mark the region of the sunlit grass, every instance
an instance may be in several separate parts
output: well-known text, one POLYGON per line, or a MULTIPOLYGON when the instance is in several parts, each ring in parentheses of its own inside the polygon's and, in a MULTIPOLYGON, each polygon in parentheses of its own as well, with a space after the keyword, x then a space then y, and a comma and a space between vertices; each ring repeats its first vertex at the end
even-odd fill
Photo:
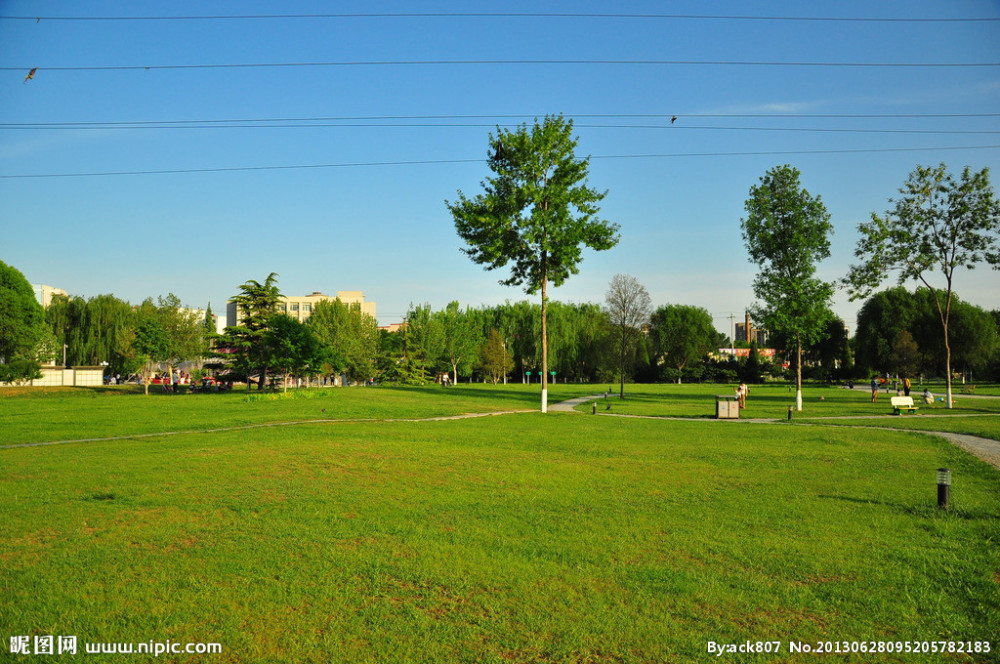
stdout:
MULTIPOLYGON (((801 661, 787 655, 787 640, 992 640, 994 653, 948 661, 995 661, 1000 610, 1000 472, 935 438, 905 432, 524 413, 469 420, 429 422, 350 421, 0 450, 0 569, 5 635, 72 634, 93 641, 221 642, 225 652, 210 661, 423 662, 708 662, 707 641, 782 640, 786 657, 761 657, 756 661, 801 661), (954 471, 951 511, 936 509, 935 469, 946 465, 954 471)), ((534 409, 538 393, 520 388, 384 392, 400 412, 428 415, 494 403, 495 410, 534 409)), ((276 420, 309 417, 314 399, 330 399, 355 415, 372 392, 359 388, 317 398, 246 402, 235 395, 213 402, 224 419, 242 411, 276 420)), ((81 426, 102 418, 110 402, 120 421, 152 416, 150 402, 172 407, 189 397, 100 396, 76 403, 81 426)), ((877 661, 940 662, 941 656, 882 656, 877 661)), ((193 396, 194 419, 208 417, 193 396)), ((840 656, 837 661, 874 661, 840 656)))
MULTIPOLYGON (((539 385, 464 385, 446 388, 436 385, 420 387, 362 387, 294 390, 287 393, 237 390, 229 393, 167 394, 155 390, 147 397, 135 386, 100 388, 0 388, 0 445, 134 435, 170 431, 192 431, 285 422, 337 419, 423 418, 511 410, 537 410, 541 406, 539 385)), ((592 387, 560 384, 549 388, 552 401, 589 394, 592 387)))

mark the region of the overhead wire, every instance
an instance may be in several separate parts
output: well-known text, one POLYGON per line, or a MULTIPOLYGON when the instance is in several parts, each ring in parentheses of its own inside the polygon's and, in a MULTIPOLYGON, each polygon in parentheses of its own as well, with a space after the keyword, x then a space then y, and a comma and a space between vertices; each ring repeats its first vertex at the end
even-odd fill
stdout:
POLYGON ((188 70, 275 68, 380 67, 494 66, 542 65, 549 66, 726 66, 751 67, 886 68, 979 68, 1000 67, 1000 62, 872 62, 729 60, 658 60, 636 59, 517 59, 505 60, 483 59, 462 60, 379 60, 292 62, 274 63, 206 63, 151 65, 95 65, 49 66, 40 65, 0 66, 0 71, 26 71, 33 67, 40 71, 53 72, 159 71, 188 70))
POLYGON ((195 15, 161 16, 60 16, 20 15, 0 16, 0 20, 31 21, 35 22, 46 21, 185 21, 327 19, 349 19, 354 18, 377 19, 408 18, 557 18, 672 20, 778 21, 807 22, 911 23, 967 23, 1000 21, 1000 17, 866 17, 750 15, 677 14, 671 13, 596 13, 574 12, 376 12, 372 13, 327 13, 271 14, 195 15))
MULTIPOLYGON (((423 127, 436 128, 489 127, 495 125, 467 122, 438 122, 443 120, 469 121, 490 119, 504 121, 538 118, 541 114, 494 114, 454 115, 343 116, 267 118, 243 118, 167 120, 24 122, 0 122, 0 129, 68 129, 193 128, 342 127, 423 127)), ((1000 113, 864 114, 783 114, 775 113, 685 114, 680 116, 664 114, 610 114, 569 114, 572 119, 663 120, 663 124, 592 124, 575 122, 575 126, 581 128, 636 128, 713 129, 815 131, 835 131, 927 133, 994 133, 990 131, 939 130, 863 129, 838 128, 834 129, 799 127, 730 127, 718 125, 677 125, 673 122, 667 123, 669 118, 698 119, 780 119, 785 120, 808 119, 942 119, 999 118, 1000 113)))
MULTIPOLYGON (((492 128, 499 125, 467 123, 463 124, 449 123, 322 123, 270 124, 259 123, 251 124, 175 124, 165 123, 135 124, 96 123, 40 125, 34 124, 14 124, 0 123, 0 129, 23 130, 159 130, 265 129, 348 128, 352 129, 375 128, 437 129, 492 128)), ((1000 130, 907 129, 833 128, 803 127, 774 127, 691 125, 680 126, 664 124, 659 125, 619 124, 595 124, 577 123, 573 126, 578 129, 631 129, 685 131, 736 131, 759 132, 824 133, 944 135, 1000 134, 1000 130)))
MULTIPOLYGON (((472 163, 485 163, 485 159, 450 159, 446 160, 426 160, 359 162, 316 164, 283 165, 149 170, 32 174, 0 174, 0 179, 38 179, 154 175, 265 171, 394 166, 437 165, 472 163)), ((1000 149, 1000 145, 980 145, 976 146, 956 146, 842 149, 752 151, 741 152, 737 151, 648 154, 592 155, 586 159, 625 159, 715 157, 849 154, 965 150, 1000 149)))

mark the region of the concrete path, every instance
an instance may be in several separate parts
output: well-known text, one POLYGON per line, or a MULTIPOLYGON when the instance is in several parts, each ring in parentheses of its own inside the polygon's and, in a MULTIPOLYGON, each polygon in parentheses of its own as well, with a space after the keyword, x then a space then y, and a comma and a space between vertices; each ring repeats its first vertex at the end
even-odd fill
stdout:
POLYGON ((549 405, 547 410, 557 412, 575 412, 575 407, 586 402, 604 398, 605 394, 584 397, 580 397, 549 405))
POLYGON ((992 440, 974 436, 944 432, 924 432, 934 435, 945 438, 945 439, 995 467, 1000 468, 1000 441, 992 440))

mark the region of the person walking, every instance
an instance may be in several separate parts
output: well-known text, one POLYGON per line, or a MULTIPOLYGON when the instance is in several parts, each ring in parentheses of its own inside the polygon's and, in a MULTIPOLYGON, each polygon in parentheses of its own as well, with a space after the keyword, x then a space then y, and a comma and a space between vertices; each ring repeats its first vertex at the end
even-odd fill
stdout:
POLYGON ((902 384, 904 396, 910 397, 911 386, 911 382, 909 378, 904 376, 902 380, 902 384))
POLYGON ((871 402, 875 403, 877 400, 879 385, 877 378, 873 376, 871 380, 871 402))

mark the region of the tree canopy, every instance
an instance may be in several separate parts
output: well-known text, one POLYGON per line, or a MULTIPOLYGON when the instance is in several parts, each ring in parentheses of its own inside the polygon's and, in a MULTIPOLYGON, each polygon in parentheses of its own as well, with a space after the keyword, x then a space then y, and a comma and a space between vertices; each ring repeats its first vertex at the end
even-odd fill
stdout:
POLYGON ((457 202, 446 204, 453 217, 459 235, 468 246, 463 250, 474 261, 493 271, 511 264, 511 274, 500 284, 523 286, 528 295, 541 291, 542 411, 547 411, 547 289, 550 282, 558 287, 579 270, 583 247, 599 250, 609 249, 618 243, 618 225, 599 218, 599 202, 607 195, 588 186, 589 159, 575 157, 576 139, 572 137, 573 122, 560 116, 546 116, 540 124, 536 119, 531 129, 525 124, 512 131, 500 128, 489 139, 489 168, 494 174, 482 183, 484 192, 469 200, 460 190, 457 202))
POLYGON ((314 333, 319 341, 329 348, 326 359, 334 371, 347 374, 351 379, 358 381, 369 379, 374 376, 379 342, 379 333, 377 323, 374 318, 362 312, 359 304, 347 304, 338 299, 331 301, 322 301, 315 304, 311 315, 305 323, 314 333))
MULTIPOLYGON (((919 288, 912 292, 901 285, 872 294, 859 309, 855 342, 858 365, 869 371, 882 372, 888 371, 912 376, 922 373, 941 375, 945 372, 945 351, 935 293, 926 288, 919 288)), ((953 293, 949 323, 953 363, 965 370, 985 369, 995 357, 998 349, 997 326, 989 312, 961 300, 953 293)))
POLYGON ((267 333, 271 317, 276 313, 281 294, 277 284, 277 273, 270 273, 263 283, 253 280, 249 280, 239 287, 240 293, 232 299, 237 305, 239 320, 227 327, 223 336, 217 343, 219 347, 230 351, 224 356, 228 359, 230 368, 235 374, 249 380, 255 373, 258 377, 258 389, 265 389, 268 371, 271 365, 271 356, 267 341, 267 333))
POLYGON ((872 212, 871 221, 858 225, 860 236, 854 254, 861 262, 852 266, 844 281, 853 299, 865 298, 892 274, 896 272, 899 284, 917 280, 933 293, 943 336, 947 390, 946 405, 952 407, 952 354, 949 328, 956 270, 963 267, 972 269, 983 261, 1000 268, 1000 207, 989 180, 989 170, 985 168, 975 174, 966 166, 958 180, 949 173, 945 164, 935 167, 917 166, 900 189, 901 197, 888 201, 895 206, 881 215, 872 212), (937 290, 931 283, 935 272, 940 272, 945 288, 937 290))
POLYGON ((0 365, 4 366, 0 371, 0 380, 16 380, 37 376, 38 366, 38 350, 46 335, 44 311, 36 300, 32 286, 19 270, 0 261, 0 365))
POLYGON ((830 236, 833 231, 830 216, 820 198, 813 196, 800 185, 800 172, 791 166, 786 165, 771 168, 751 190, 745 205, 747 217, 740 222, 750 258, 760 269, 753 283, 754 293, 762 302, 752 309, 755 318, 761 319, 769 330, 796 339, 796 409, 802 409, 802 348, 818 339, 826 328, 834 286, 815 277, 816 265, 830 255, 830 236))
POLYGON ((667 305, 659 307, 652 315, 650 333, 657 357, 661 359, 676 372, 677 383, 681 383, 681 374, 688 365, 701 359, 714 348, 718 334, 715 329, 711 314, 705 308, 689 305, 667 305))

